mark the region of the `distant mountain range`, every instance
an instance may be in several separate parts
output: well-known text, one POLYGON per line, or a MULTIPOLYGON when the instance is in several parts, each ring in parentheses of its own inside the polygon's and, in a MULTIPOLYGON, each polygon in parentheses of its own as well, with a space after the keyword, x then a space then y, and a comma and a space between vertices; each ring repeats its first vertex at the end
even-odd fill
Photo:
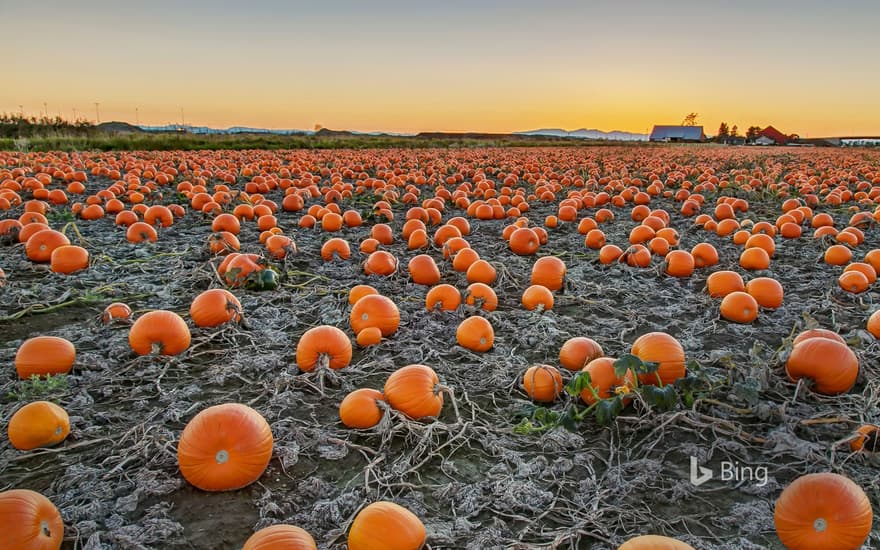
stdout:
POLYGON ((645 134, 641 134, 618 131, 613 131, 607 132, 600 130, 583 128, 572 131, 568 131, 561 129, 541 129, 519 132, 513 132, 516 134, 575 138, 586 139, 612 140, 623 141, 647 141, 649 136, 645 134))
POLYGON ((508 134, 493 134, 466 132, 462 133, 438 132, 423 132, 416 134, 409 133, 367 132, 321 129, 317 131, 297 129, 272 129, 237 126, 221 129, 204 126, 195 126, 175 124, 157 126, 133 125, 123 122, 100 123, 99 128, 105 131, 114 132, 182 133, 209 135, 251 134, 284 135, 317 135, 321 136, 342 135, 360 135, 433 138, 444 137, 502 139, 506 136, 517 138, 554 138, 623 141, 647 141, 648 135, 617 131, 607 132, 595 129, 584 128, 572 131, 560 129, 539 129, 508 134))

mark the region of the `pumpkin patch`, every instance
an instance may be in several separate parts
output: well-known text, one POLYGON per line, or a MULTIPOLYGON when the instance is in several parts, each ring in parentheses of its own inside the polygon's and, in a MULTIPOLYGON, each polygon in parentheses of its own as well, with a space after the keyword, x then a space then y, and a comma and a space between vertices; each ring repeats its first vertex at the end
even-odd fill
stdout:
MULTIPOLYGON (((0 355, 5 358, 0 455, 0 547, 7 532, 26 547, 127 547, 396 549, 525 547, 708 548, 724 543, 767 548, 852 548, 880 546, 874 523, 880 366, 880 155, 870 150, 646 144, 593 146, 562 141, 559 147, 464 147, 400 149, 0 152, 0 355), (690 481, 691 457, 715 475, 703 485, 690 481), (721 477, 720 463, 735 463, 738 479, 729 483, 721 477), (755 475, 759 465, 769 470, 766 485, 755 475)), ((339 74, 343 86, 364 87, 363 74, 339 74)))

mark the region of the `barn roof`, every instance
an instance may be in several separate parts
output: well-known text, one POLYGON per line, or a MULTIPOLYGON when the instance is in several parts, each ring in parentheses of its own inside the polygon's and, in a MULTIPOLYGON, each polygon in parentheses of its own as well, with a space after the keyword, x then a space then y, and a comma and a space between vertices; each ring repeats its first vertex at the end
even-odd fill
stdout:
POLYGON ((672 139, 701 141, 704 135, 702 126, 677 126, 655 125, 650 136, 650 140, 659 140, 672 139))
POLYGON ((786 143, 789 139, 789 137, 776 129, 771 125, 765 128, 759 132, 759 135, 771 139, 777 143, 782 144, 786 143))

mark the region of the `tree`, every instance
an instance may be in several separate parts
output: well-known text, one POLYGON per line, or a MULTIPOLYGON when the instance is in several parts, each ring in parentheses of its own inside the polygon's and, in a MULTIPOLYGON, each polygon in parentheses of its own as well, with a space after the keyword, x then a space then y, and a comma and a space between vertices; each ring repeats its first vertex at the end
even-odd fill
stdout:
POLYGON ((733 125, 730 131, 730 137, 737 137, 738 135, 738 127, 737 125, 733 125))
POLYGON ((748 142, 754 142, 758 138, 760 134, 761 128, 757 126, 751 126, 747 129, 746 138, 748 142))
POLYGON ((690 126, 692 127, 697 125, 697 119, 699 114, 695 112, 692 112, 685 116, 682 122, 682 126, 690 126))
POLYGON ((721 122, 718 131, 716 138, 716 141, 720 143, 725 141, 729 136, 729 130, 728 126, 726 122, 721 122))

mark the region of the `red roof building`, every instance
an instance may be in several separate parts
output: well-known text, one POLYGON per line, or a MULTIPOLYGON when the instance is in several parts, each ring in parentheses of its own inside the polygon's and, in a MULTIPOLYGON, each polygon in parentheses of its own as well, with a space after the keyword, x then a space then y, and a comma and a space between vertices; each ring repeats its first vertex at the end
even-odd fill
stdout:
POLYGON ((778 145, 783 145, 787 143, 790 138, 786 135, 776 129, 772 126, 768 126, 761 130, 758 135, 772 140, 778 145))

